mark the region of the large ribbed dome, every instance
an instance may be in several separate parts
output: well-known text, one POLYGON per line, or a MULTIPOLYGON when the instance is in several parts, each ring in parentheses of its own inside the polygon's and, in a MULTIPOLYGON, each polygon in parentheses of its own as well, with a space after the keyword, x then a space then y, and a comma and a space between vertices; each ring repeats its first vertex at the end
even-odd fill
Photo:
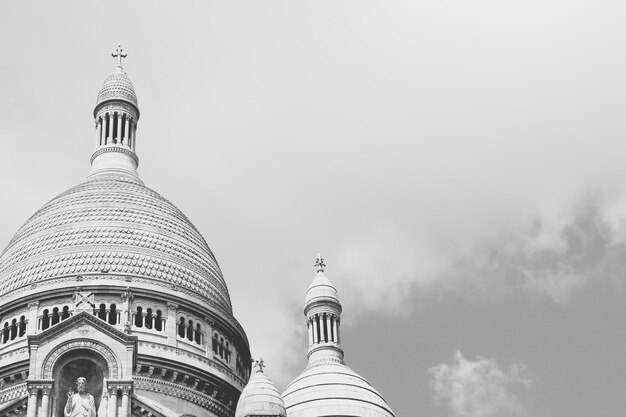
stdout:
POLYGON ((325 358, 310 364, 304 372, 291 383, 283 394, 286 409, 290 417, 301 417, 335 415, 369 417, 394 417, 393 413, 381 395, 364 379, 343 363, 339 358, 325 358))
POLYGON ((227 288, 216 260, 202 236, 179 209, 157 193, 147 187, 134 175, 110 172, 94 175, 48 202, 23 225, 0 256, 0 299, 15 295, 23 288, 32 288, 71 276, 97 277, 100 273, 118 277, 122 280, 135 280, 198 295, 212 307, 230 314, 232 310, 227 288))
POLYGON ((96 109, 100 103, 112 100, 122 100, 130 103, 137 107, 138 105, 137 97, 132 83, 124 70, 119 66, 114 69, 114 70, 105 80, 97 96, 96 109))

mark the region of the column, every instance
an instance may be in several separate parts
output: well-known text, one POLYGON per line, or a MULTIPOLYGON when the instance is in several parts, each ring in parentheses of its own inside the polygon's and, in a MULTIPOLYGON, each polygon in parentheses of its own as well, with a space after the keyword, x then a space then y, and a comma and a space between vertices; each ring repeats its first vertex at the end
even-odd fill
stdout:
POLYGON ((309 345, 310 347, 313 343, 313 327, 312 323, 310 319, 308 319, 307 322, 308 333, 309 345))
POLYGON ((105 322, 108 323, 109 323, 110 317, 110 309, 106 309, 105 312, 105 322))
POLYGON ((336 341, 339 345, 340 344, 339 329, 339 325, 340 325, 339 321, 339 317, 337 317, 335 321, 335 333, 336 341))
POLYGON ((206 329, 205 334, 209 337, 203 339, 202 341, 205 349, 206 357, 211 357, 212 355, 213 330, 213 328, 215 324, 213 320, 206 316, 205 321, 206 325, 206 329))
POLYGON ((147 314, 146 312, 142 312, 141 315, 141 319, 140 317, 141 322, 141 326, 139 327, 145 328, 146 321, 145 319, 147 314))
POLYGON ((122 390, 122 402, 121 406, 120 415, 119 417, 128 417, 129 415, 129 401, 130 387, 123 387, 122 390))
POLYGON ((124 142, 126 145, 126 146, 130 147, 130 137, 129 133, 130 123, 129 124, 130 119, 129 115, 126 115, 125 120, 125 130, 124 128, 125 135, 124 142))
POLYGON ((97 411, 98 416, 102 417, 106 417, 109 409, 108 402, 108 389, 105 385, 103 388, 103 394, 101 400, 100 405, 97 411))
POLYGON ((42 388, 42 398, 41 409, 40 413, 38 417, 49 417, 49 407, 50 397, 51 387, 46 387, 42 388))
POLYGON ((109 393, 109 397, 108 406, 107 417, 117 417, 117 386, 112 386, 112 385, 108 387, 109 393))
POLYGON ((109 114, 105 112, 102 116, 102 124, 103 126, 102 139, 101 141, 102 145, 107 145, 110 141, 108 134, 110 134, 110 128, 108 131, 109 133, 107 134, 107 130, 109 127, 109 114))
POLYGON ((134 298, 131 291, 128 286, 121 294, 122 307, 121 310, 121 317, 118 311, 118 319, 117 323, 125 326, 127 325, 134 325, 134 315, 131 311, 131 300, 134 298))
POLYGON ((95 146, 96 144, 96 149, 100 146, 101 130, 101 129, 100 118, 96 119, 96 141, 95 146))
POLYGON ((317 316, 316 314, 313 318, 312 322, 313 328, 313 343, 317 343, 319 339, 318 338, 317 330, 318 332, 317 320, 317 316))
POLYGON ((171 346, 176 346, 177 334, 177 322, 176 317, 178 305, 171 303, 167 303, 167 317, 165 330, 165 334, 167 337, 168 344, 171 346))
POLYGON ((132 127, 131 129, 132 135, 132 148, 134 152, 136 148, 136 137, 137 123, 135 122, 132 127))
POLYGON ((324 339, 328 342, 332 341, 331 338, 331 319, 330 314, 326 313, 325 315, 326 323, 326 339, 324 339))
POLYGON ((38 324, 38 317, 37 317, 39 302, 30 302, 28 306, 27 325, 26 334, 34 335, 36 333, 38 324))
POLYGON ((128 147, 132 149, 134 139, 133 138, 133 127, 134 123, 132 119, 129 116, 130 122, 128 133, 128 144, 127 142, 128 147))
POLYGON ((104 122, 104 121, 101 116, 98 119, 98 146, 102 146, 102 125, 104 122))
POLYGON ((118 144, 121 144, 121 140, 122 122, 122 115, 119 111, 117 114, 117 140, 118 144))
POLYGON ((28 398, 27 413, 27 417, 36 417, 37 415, 37 401, 38 387, 28 387, 29 399, 28 398))
POLYGON ((335 316, 333 322, 333 332, 334 340, 332 340, 336 343, 339 343, 338 326, 338 318, 339 317, 335 316))

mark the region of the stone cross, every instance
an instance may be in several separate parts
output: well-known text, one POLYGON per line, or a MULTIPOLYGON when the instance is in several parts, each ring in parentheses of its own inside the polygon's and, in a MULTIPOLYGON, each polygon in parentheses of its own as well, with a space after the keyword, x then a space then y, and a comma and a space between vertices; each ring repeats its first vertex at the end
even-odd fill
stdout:
POLYGON ((318 254, 315 263, 314 267, 315 266, 317 270, 317 272, 324 272, 324 269, 326 266, 324 262, 324 259, 321 254, 318 254))
POLYGON ((74 294, 74 299, 75 307, 74 305, 75 310, 79 311, 84 310, 89 310, 93 309, 95 305, 94 302, 94 293, 83 293, 81 287, 77 287, 74 294))
POLYGON ((122 58, 126 58, 127 56, 127 54, 122 54, 122 49, 120 44, 113 55, 111 53, 112 57, 117 57, 118 59, 117 66, 120 67, 122 66, 121 63, 122 58))
POLYGON ((255 364, 259 369, 260 372, 263 372, 263 368, 265 367, 262 357, 259 356, 258 359, 255 360, 255 364))

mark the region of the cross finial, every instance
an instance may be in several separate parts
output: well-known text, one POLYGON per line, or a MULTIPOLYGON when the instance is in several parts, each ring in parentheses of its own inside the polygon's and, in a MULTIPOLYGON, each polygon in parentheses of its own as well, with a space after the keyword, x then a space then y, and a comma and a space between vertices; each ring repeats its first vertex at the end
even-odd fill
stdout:
POLYGON ((259 371, 259 372, 263 372, 263 368, 265 367, 263 360, 261 356, 258 356, 258 358, 254 360, 255 366, 258 367, 259 371))
POLYGON ((318 254, 314 265, 315 266, 318 273, 320 272, 324 272, 324 269, 326 266, 324 262, 324 259, 321 254, 318 254))
POLYGON ((121 62, 122 58, 126 58, 127 56, 127 54, 122 54, 122 49, 120 44, 116 49, 115 53, 111 53, 112 57, 114 57, 118 58, 117 66, 121 68, 121 62))

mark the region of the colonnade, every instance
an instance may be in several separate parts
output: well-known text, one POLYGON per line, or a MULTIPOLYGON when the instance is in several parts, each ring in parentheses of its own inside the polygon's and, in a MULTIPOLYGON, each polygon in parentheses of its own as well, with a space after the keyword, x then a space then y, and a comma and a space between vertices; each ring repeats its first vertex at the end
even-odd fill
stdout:
POLYGON ((309 318, 307 322, 309 341, 310 346, 314 344, 330 342, 340 344, 339 333, 339 316, 329 313, 322 313, 320 314, 316 314, 309 318))
POLYGON ((149 313, 146 311, 141 312, 137 312, 132 314, 132 322, 135 327, 146 328, 146 324, 150 324, 149 328, 154 329, 158 331, 163 331, 166 327, 166 318, 159 314, 155 314, 154 312, 149 313), (158 321, 160 325, 157 325, 157 321, 158 321))
POLYGON ((102 113, 96 120, 96 147, 108 145, 114 145, 125 146, 131 149, 135 150, 135 141, 137 124, 135 119, 130 115, 123 112, 113 111, 102 113))

